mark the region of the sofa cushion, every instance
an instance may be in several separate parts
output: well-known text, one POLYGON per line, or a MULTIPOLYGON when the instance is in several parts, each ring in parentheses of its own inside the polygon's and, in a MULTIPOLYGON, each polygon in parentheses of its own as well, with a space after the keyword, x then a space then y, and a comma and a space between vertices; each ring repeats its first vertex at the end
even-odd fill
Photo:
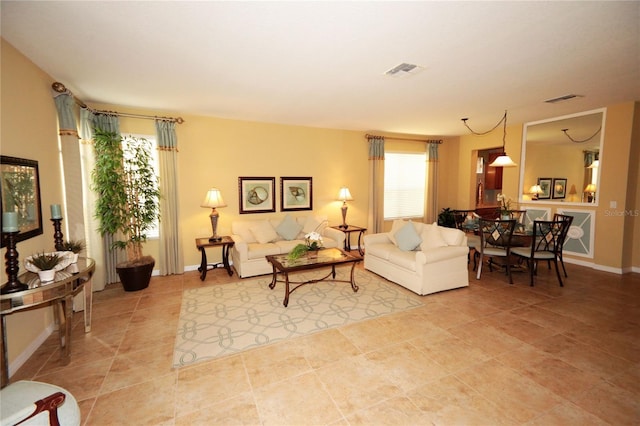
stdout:
POLYGON ((294 218, 287 214, 280 224, 275 229, 278 235, 279 235, 286 240, 290 241, 295 239, 303 228, 294 218))
POLYGON ((406 251, 398 250, 398 248, 389 251, 389 261, 396 265, 412 271, 416 271, 416 251, 406 251))
POLYGON ((323 229, 326 227, 326 221, 314 216, 309 216, 306 220, 303 227, 302 233, 307 234, 314 231, 322 234, 323 229))
POLYGON ((273 243, 262 244, 258 243, 254 243, 248 246, 248 251, 247 255, 248 259, 264 259, 266 255, 274 255, 281 254, 281 247, 273 243))
POLYGON ((243 241, 249 244, 257 242, 253 234, 250 229, 254 223, 250 221, 233 221, 232 224, 232 233, 241 237, 243 241))
MULTIPOLYGON (((457 246, 461 245, 463 240, 465 236, 463 231, 455 228, 439 227, 439 230, 443 238, 449 246, 457 246)), ((437 226, 436 222, 432 226, 437 226)))
POLYGON ((250 229, 258 243, 263 244, 276 240, 278 237, 278 235, 269 222, 265 220, 266 221, 258 221, 251 226, 250 229))
POLYGON ((448 246, 447 241, 443 237, 438 226, 431 224, 425 224, 423 227, 422 238, 422 242, 420 246, 422 251, 426 251, 435 248, 448 246))
POLYGON ((397 246, 403 251, 411 251, 418 247, 422 241, 422 239, 415 229, 413 224, 410 220, 399 230, 395 233, 395 237, 397 242, 397 246))
POLYGON ((375 243, 377 244, 367 245, 366 248, 366 254, 373 256, 378 257, 385 260, 389 260, 389 255, 391 251, 398 251, 398 248, 392 243, 375 243))

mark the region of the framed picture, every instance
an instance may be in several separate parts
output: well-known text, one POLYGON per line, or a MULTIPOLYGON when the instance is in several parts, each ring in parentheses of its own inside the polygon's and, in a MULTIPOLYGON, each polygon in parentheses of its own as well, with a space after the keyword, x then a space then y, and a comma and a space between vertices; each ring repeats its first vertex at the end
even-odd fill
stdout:
POLYGON ((555 199, 564 199, 566 196, 566 189, 567 179, 565 178, 554 178, 553 180, 552 191, 552 198, 555 199))
POLYGON ((312 177, 280 177, 280 189, 281 211, 308 210, 312 210, 313 205, 312 190, 312 177))
POLYGON ((541 188, 542 189, 542 193, 537 197, 540 199, 550 199, 551 197, 552 185, 552 178, 538 178, 538 184, 541 188))
POLYGON ((275 181, 275 177, 239 177, 239 214, 255 213, 275 212, 275 200, 274 195, 275 181))
MULTIPOLYGON (((16 238, 18 242, 43 234, 42 214, 38 165, 38 161, 5 156, 0 156, 0 211, 5 212, 16 212, 18 217, 18 224, 19 232, 16 238)), ((5 247, 4 237, 0 246, 5 247)))

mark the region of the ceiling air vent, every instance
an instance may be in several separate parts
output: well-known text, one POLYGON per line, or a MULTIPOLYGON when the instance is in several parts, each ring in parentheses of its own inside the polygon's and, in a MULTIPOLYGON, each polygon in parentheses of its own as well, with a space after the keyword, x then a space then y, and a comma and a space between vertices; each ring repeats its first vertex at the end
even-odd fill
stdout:
POLYGON ((547 103, 556 103, 572 99, 578 97, 583 97, 582 95, 568 94, 562 96, 550 99, 545 100, 544 102, 547 103))
POLYGON ((424 68, 413 64, 403 63, 398 65, 391 69, 385 72, 384 75, 394 77, 402 77, 416 74, 424 68))

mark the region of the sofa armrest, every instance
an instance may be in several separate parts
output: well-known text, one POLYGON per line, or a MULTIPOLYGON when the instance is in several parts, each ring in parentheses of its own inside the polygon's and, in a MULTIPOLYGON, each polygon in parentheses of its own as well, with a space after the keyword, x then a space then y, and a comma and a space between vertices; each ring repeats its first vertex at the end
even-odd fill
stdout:
POLYGON ((368 234, 364 235, 364 239, 363 237, 365 248, 367 245, 380 244, 390 243, 392 242, 390 238, 389 237, 389 233, 378 233, 376 234, 368 234))
POLYGON ((416 262, 419 264, 435 263, 444 260, 450 259, 461 256, 467 256, 469 249, 466 245, 464 246, 450 246, 433 248, 426 251, 418 251, 416 254, 416 262))
POLYGON ((238 253, 241 261, 248 261, 248 244, 241 236, 236 234, 232 234, 231 237, 234 242, 232 249, 238 253))
POLYGON ((343 232, 333 228, 327 227, 322 231, 322 236, 325 237, 330 238, 334 240, 338 243, 338 247, 343 247, 344 243, 346 236, 347 235, 343 232))

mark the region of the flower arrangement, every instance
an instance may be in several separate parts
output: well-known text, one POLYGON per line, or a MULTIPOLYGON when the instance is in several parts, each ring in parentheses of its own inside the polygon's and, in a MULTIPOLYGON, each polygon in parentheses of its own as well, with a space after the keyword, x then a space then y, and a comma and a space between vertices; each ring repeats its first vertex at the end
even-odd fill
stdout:
POLYGON ((322 244, 323 242, 322 238, 320 234, 314 231, 309 233, 305 235, 305 242, 308 248, 308 250, 318 250, 322 248, 322 244))
POLYGON ((503 214, 508 214, 508 213, 511 209, 511 205, 512 199, 505 195, 506 194, 499 193, 497 196, 497 200, 499 204, 500 213, 503 214))
POLYGON ((305 235, 305 244, 299 244, 294 247, 289 253, 287 257, 291 261, 296 260, 304 254, 310 251, 316 251, 323 248, 323 242, 322 237, 319 233, 314 231, 309 233, 305 235))

